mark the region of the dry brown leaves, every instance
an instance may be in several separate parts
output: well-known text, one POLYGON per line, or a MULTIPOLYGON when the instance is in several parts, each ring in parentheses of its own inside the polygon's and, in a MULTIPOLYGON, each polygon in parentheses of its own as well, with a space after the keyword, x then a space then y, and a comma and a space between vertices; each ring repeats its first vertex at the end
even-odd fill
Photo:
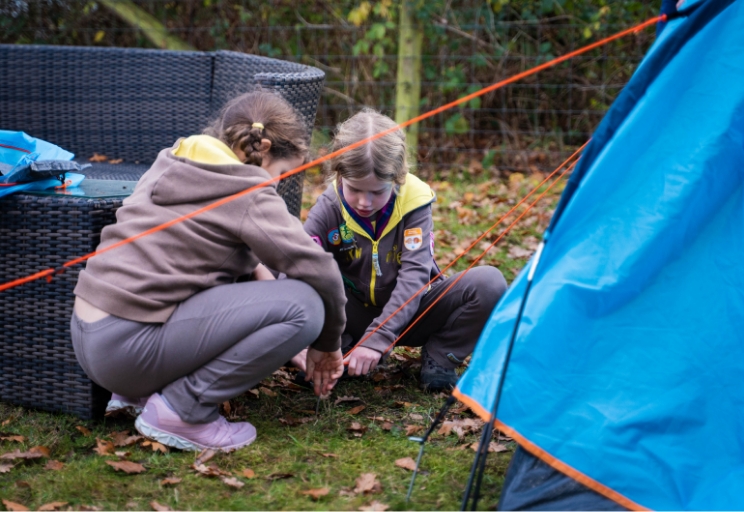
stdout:
POLYGON ((375 473, 363 473, 356 480, 356 485, 354 492, 358 494, 373 494, 382 492, 382 487, 375 473))
POLYGON ((146 471, 145 467, 138 463, 130 461, 114 461, 106 460, 106 464, 110 465, 115 471, 121 471, 127 474, 137 474, 142 473, 146 471))
POLYGON ((24 436, 12 434, 0 434, 0 441, 6 441, 22 443, 25 442, 26 438, 24 436))
POLYGON ((387 431, 393 430, 392 429, 394 424, 389 421, 384 421, 380 426, 381 429, 387 431))
POLYGON ((406 435, 409 436, 416 434, 424 430, 424 427, 420 425, 406 425, 406 435))
POLYGON ((13 460, 20 459, 25 460, 43 458, 50 458, 50 452, 48 448, 41 446, 36 446, 25 452, 18 450, 0 455, 0 460, 13 460))
POLYGON ((211 464, 208 466, 204 464, 194 464, 190 467, 194 470, 199 474, 203 476, 210 477, 216 477, 231 476, 230 473, 219 468, 215 464, 211 464))
POLYGON ((243 487, 245 484, 234 477, 222 477, 221 480, 222 482, 231 487, 239 489, 243 487))
POLYGON ((47 512, 59 510, 59 509, 64 506, 69 502, 51 502, 41 506, 36 510, 41 511, 45 511, 47 512))
POLYGON ((356 437, 361 437, 368 429, 368 427, 364 426, 360 423, 355 421, 351 423, 351 425, 346 429, 350 432, 356 437))
POLYGON ((114 432, 111 436, 113 439, 113 443, 115 447, 125 447, 133 445, 140 441, 144 439, 144 437, 140 435, 130 435, 129 431, 124 431, 120 432, 114 432))
POLYGON ((154 441, 147 440, 142 443, 141 446, 147 448, 145 447, 150 447, 153 452, 160 452, 165 454, 169 452, 168 448, 162 444, 154 441))
POLYGON ((166 486, 170 485, 171 486, 176 485, 182 481, 182 479, 177 477, 168 477, 161 480, 160 483, 162 486, 166 486))
POLYGON ((310 417, 296 418, 292 416, 288 416, 285 418, 280 418, 279 421, 281 423, 288 426, 295 426, 307 423, 313 421, 314 419, 310 417))
POLYGON ((114 455, 115 450, 115 446, 112 442, 107 440, 103 440, 96 438, 97 447, 94 450, 94 452, 101 456, 114 455))
POLYGON ((443 423, 437 433, 446 436, 455 433, 459 439, 463 439, 464 436, 469 433, 476 433, 482 429, 484 422, 479 419, 466 418, 461 420, 460 419, 442 422, 443 423))
POLYGON ((63 469, 64 467, 64 463, 57 460, 50 460, 45 464, 44 469, 58 471, 63 469))
POLYGON ((105 155, 94 152, 93 156, 89 157, 89 161, 97 163, 102 162, 106 162, 109 158, 105 155))
POLYGON ((269 397, 276 397, 277 393, 273 391, 266 387, 260 387, 259 390, 261 393, 269 397))
POLYGON ((349 410, 347 414, 354 415, 358 414, 367 408, 366 407, 365 405, 360 405, 349 410))
POLYGON ((364 401, 361 398, 352 396, 344 396, 337 398, 334 402, 334 406, 338 406, 340 403, 351 402, 360 402, 364 401))
POLYGON ((395 466, 412 471, 414 471, 416 467, 415 461, 410 457, 405 457, 407 458, 402 458, 395 461, 395 466))
POLYGON ((310 496, 313 500, 317 501, 322 497, 328 495, 330 491, 330 488, 324 487, 324 488, 304 490, 306 491, 300 491, 300 494, 310 496))
POLYGON ((330 458, 338 458, 338 455, 333 453, 323 453, 321 454, 323 457, 330 458))
POLYGON ((249 468, 245 468, 240 474, 244 477, 248 479, 252 479, 256 476, 254 471, 249 468))
POLYGON ((277 480, 293 478, 295 475, 291 473, 274 473, 265 478, 272 481, 277 480))
POLYGON ((0 463, 0 474, 4 473, 8 473, 14 466, 13 464, 5 462, 1 462, 3 463, 0 463))
POLYGON ((373 500, 369 505, 365 506, 360 506, 358 510, 365 511, 371 511, 382 512, 387 511, 390 507, 387 505, 376 500, 373 500))
POLYGON ((172 511, 173 509, 166 505, 164 505, 154 500, 149 503, 149 504, 151 508, 155 511, 161 512, 164 511, 172 511))
POLYGON ((18 503, 3 499, 2 502, 7 510, 10 511, 16 511, 20 512, 27 511, 30 509, 23 505, 18 503))
POLYGON ((107 162, 110 164, 121 164, 123 161, 122 157, 117 159, 111 159, 107 162))
MULTIPOLYGON (((506 446, 493 441, 490 441, 488 448, 488 453, 499 453, 504 452, 510 449, 506 446)), ((471 443, 470 447, 473 451, 477 451, 479 443, 471 443)))
POLYGON ((196 466, 204 464, 211 459, 216 455, 216 451, 208 448, 206 448, 198 454, 194 464, 196 466))
POLYGON ((91 431, 87 428, 79 425, 75 427, 83 436, 87 436, 86 437, 91 435, 91 431))

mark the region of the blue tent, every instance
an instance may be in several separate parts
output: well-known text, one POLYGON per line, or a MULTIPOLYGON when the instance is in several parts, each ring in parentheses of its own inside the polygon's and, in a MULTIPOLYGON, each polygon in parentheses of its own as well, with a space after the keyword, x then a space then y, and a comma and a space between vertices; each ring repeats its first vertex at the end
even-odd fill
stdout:
MULTIPOLYGON (((615 504, 631 508, 672 509, 744 509, 744 339, 744 1, 720 0, 687 3, 697 8, 687 16, 670 22, 600 125, 569 182, 546 235, 544 250, 535 269, 531 261, 499 302, 483 332, 469 367, 454 393, 487 420, 490 416, 520 306, 525 299, 504 381, 496 423, 519 442, 521 450, 615 504), (529 270, 535 273, 525 300, 529 270)), ((548 498, 534 508, 562 508, 548 498)), ((517 475, 523 468, 511 467, 508 473, 517 475)))

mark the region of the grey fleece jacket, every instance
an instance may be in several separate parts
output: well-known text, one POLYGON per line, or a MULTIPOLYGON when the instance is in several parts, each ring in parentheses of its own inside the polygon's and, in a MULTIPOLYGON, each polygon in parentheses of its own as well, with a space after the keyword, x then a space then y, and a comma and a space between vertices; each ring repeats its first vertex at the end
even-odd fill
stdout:
MULTIPOLYGON (((192 218, 92 258, 81 273, 74 293, 102 310, 125 319, 148 323, 166 322, 179 303, 204 289, 233 282, 237 277, 252 273, 260 262, 295 279, 306 282, 318 292, 325 306, 325 324, 320 336, 312 346, 320 351, 332 351, 340 347, 340 338, 345 325, 345 295, 341 276, 331 255, 325 252, 306 235, 300 221, 289 213, 284 202, 272 186, 266 186, 192 218)), ((117 213, 117 223, 103 228, 99 250, 270 179, 269 174, 262 168, 250 165, 209 165, 174 156, 175 146, 161 151, 153 166, 147 171, 117 213)))
MULTIPOLYGON (((382 312, 366 329, 365 337, 440 272, 434 259, 434 242, 431 204, 436 198, 429 186, 409 173, 396 198, 394 210, 386 229, 378 240, 373 240, 346 210, 339 197, 335 184, 328 187, 311 209, 304 226, 306 232, 335 258, 342 273, 349 301, 356 300, 365 307, 381 308, 382 312), (374 264, 376 258, 379 268, 374 264)), ((384 353, 413 318, 426 291, 424 290, 361 345, 384 353)))

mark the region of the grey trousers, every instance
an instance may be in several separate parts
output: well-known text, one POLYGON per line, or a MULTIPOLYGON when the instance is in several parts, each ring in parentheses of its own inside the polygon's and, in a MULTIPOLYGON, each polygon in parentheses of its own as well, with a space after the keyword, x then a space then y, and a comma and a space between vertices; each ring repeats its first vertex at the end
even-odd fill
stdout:
MULTIPOLYGON (((445 292, 462 272, 447 279, 441 279, 432 285, 432 289, 424 296, 412 321, 429 308, 440 296, 444 295, 421 320, 416 323, 398 342, 399 346, 425 347, 428 354, 443 367, 455 368, 472 352, 491 313, 508 286, 500 270, 489 266, 477 266, 467 272, 449 291, 445 292)), ((349 296, 346 307, 347 321, 346 329, 342 337, 343 351, 347 352, 362 338, 368 326, 382 313, 382 309, 370 306, 366 307, 353 297, 349 296)))
POLYGON ((180 303, 166 323, 141 323, 112 316, 87 324, 73 314, 71 328, 74 351, 81 366, 92 380, 113 393, 134 398, 160 392, 186 423, 206 423, 218 419, 218 405, 247 391, 317 339, 323 326, 324 308, 319 295, 308 285, 300 281, 287 279, 275 281, 256 281, 222 285, 201 292, 180 303))

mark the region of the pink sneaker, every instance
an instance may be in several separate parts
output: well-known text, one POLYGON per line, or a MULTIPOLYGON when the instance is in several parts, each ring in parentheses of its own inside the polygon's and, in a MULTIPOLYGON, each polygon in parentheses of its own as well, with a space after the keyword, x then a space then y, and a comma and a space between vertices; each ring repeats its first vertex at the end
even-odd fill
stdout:
POLYGON ((141 413, 149 397, 136 398, 130 398, 112 393, 111 399, 108 403, 105 412, 105 416, 111 417, 112 416, 126 415, 135 418, 141 413))
POLYGON ((190 424, 183 421, 165 402, 159 394, 153 394, 149 399, 144 409, 135 422, 136 429, 143 435, 164 445, 182 450, 195 451, 200 451, 207 448, 229 452, 248 445, 256 439, 256 428, 248 422, 229 422, 220 416, 217 420, 206 424, 190 424))

